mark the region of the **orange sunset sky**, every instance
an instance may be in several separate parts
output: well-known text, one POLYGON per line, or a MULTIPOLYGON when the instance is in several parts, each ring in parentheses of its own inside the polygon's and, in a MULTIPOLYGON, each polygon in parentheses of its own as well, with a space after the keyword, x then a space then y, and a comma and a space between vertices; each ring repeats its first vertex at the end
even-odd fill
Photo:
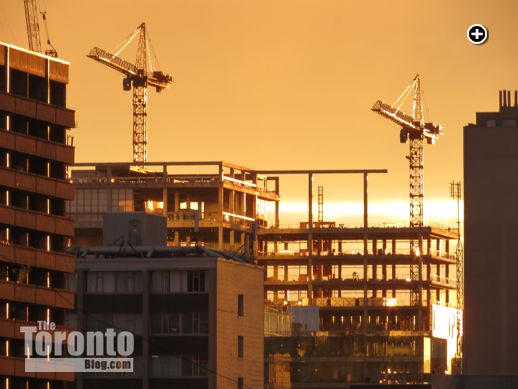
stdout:
MULTIPOLYGON (((161 95, 150 90, 148 110, 148 159, 152 161, 194 160, 224 160, 259 169, 336 168, 387 168, 388 174, 370 176, 370 194, 372 221, 406 222, 408 216, 408 146, 399 143, 399 128, 369 110, 378 98, 392 103, 417 73, 421 74, 425 98, 425 118, 444 125, 446 133, 435 146, 425 145, 425 221, 452 222, 456 215, 454 203, 448 199, 449 181, 462 179, 462 127, 475 119, 475 111, 498 110, 498 89, 515 89, 518 58, 516 54, 518 2, 511 0, 475 1, 420 0, 370 1, 240 0, 118 1, 41 0, 39 8, 46 8, 51 38, 61 58, 72 62, 68 105, 77 111, 78 127, 73 131, 77 162, 106 161, 129 161, 131 157, 131 94, 122 90, 122 75, 85 57, 93 45, 112 50, 145 20, 162 70, 175 76, 175 84, 161 95), (473 23, 483 23, 489 30, 489 41, 475 47, 466 40, 466 29, 473 23)), ((325 186, 326 219, 357 222, 361 207, 361 177, 316 176, 314 184, 325 186)), ((27 48, 23 0, 0 0, 0 40, 27 48)), ((301 177, 282 180, 281 193, 285 199, 282 219, 286 222, 299 220, 306 204, 306 182, 301 177)), ((121 55, 134 62, 135 48, 130 47, 121 55)))

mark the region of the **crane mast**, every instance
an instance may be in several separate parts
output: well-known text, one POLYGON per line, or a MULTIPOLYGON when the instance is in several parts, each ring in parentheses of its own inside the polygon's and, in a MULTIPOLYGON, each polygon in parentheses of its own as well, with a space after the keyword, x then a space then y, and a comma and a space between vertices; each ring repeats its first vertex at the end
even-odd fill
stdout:
POLYGON ((139 38, 136 61, 137 76, 133 80, 133 162, 147 162, 147 51, 147 44, 145 24, 143 22, 139 27, 140 31, 139 38))
MULTIPOLYGON (((410 227, 421 227, 423 224, 423 206, 424 184, 424 135, 418 131, 408 133, 409 141, 409 154, 410 192, 410 227)), ((416 76, 415 80, 412 116, 414 122, 419 122, 419 127, 423 127, 423 119, 421 95, 420 80, 419 76, 416 76)))
POLYGON ((32 51, 38 52, 42 52, 40 33, 38 18, 38 12, 36 0, 24 0, 25 13, 27 29, 29 48, 32 51))
POLYGON ((173 81, 173 77, 158 70, 153 71, 149 57, 148 36, 146 29, 145 23, 141 23, 133 34, 124 42, 119 50, 113 54, 105 50, 94 47, 87 56, 92 59, 105 65, 125 75, 123 82, 123 89, 127 91, 133 88, 133 97, 132 101, 133 111, 133 162, 141 164, 147 162, 147 104, 148 86, 155 87, 157 92, 167 88, 173 81), (138 34, 138 45, 136 59, 134 64, 127 61, 119 56, 119 55, 138 34), (148 72, 148 64, 151 68, 148 72))

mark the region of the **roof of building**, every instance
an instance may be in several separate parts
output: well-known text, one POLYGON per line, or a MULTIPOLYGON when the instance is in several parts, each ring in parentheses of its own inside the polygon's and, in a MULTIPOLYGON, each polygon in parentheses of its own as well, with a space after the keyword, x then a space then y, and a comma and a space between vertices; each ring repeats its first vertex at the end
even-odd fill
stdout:
POLYGON ((150 258, 206 257, 221 258, 247 263, 253 263, 252 259, 248 256, 238 252, 228 252, 220 251, 201 246, 184 247, 168 246, 134 246, 127 243, 123 243, 118 246, 104 246, 74 247, 69 249, 68 252, 76 256, 76 258, 84 258, 93 256, 99 258, 129 257, 150 258))

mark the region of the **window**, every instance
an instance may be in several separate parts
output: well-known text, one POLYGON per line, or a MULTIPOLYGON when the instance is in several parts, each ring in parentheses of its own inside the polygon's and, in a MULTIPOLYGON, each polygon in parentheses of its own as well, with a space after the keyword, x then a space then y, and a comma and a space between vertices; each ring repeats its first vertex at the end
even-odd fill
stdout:
POLYGON ((237 384, 237 388, 240 389, 244 389, 244 381, 243 377, 238 377, 237 384))
POLYGON ((238 316, 244 316, 244 295, 242 294, 238 294, 238 316))
POLYGON ((167 334, 175 334, 180 333, 180 314, 176 312, 168 313, 169 312, 164 312, 152 316, 152 332, 158 334, 166 335, 167 334))
POLYGON ((244 354, 244 337, 242 336, 238 336, 238 358, 243 358, 244 354))
POLYGON ((201 292, 205 291, 205 272, 201 271, 189 271, 188 274, 188 292, 201 292))
POLYGON ((96 272, 95 273, 95 291, 98 292, 102 292, 104 289, 104 275, 102 272, 98 271, 96 272))
POLYGON ((166 271, 165 271, 161 273, 162 275, 162 287, 161 291, 166 293, 170 291, 170 273, 166 271))

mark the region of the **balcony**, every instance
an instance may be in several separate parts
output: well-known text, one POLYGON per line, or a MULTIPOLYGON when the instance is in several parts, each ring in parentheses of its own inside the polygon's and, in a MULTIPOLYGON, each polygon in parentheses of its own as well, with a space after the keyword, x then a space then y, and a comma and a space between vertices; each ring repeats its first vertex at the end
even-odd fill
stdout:
POLYGON ((0 256, 5 261, 22 265, 32 266, 40 268, 70 273, 74 271, 75 265, 74 257, 68 254, 57 252, 49 251, 12 244, 0 243, 0 256))
POLYGON ((66 181, 25 172, 3 167, 0 167, 0 185, 15 189, 42 194, 61 199, 70 200, 74 199, 74 188, 70 182, 66 181))
POLYGON ((66 164, 73 164, 74 160, 74 148, 70 145, 49 141, 35 137, 22 134, 12 131, 8 131, 4 129, 0 129, 0 143, 7 149, 51 160, 62 162, 66 164))
POLYGON ((15 208, 10 206, 0 205, 0 223, 53 234, 62 235, 70 237, 74 236, 74 229, 73 220, 68 218, 34 211, 15 208))
MULTIPOLYGON (((14 339, 24 339, 24 333, 20 331, 20 327, 27 326, 36 326, 38 323, 19 320, 9 320, 11 319, 0 318, 0 337, 14 339)), ((68 333, 75 330, 70 328, 61 326, 56 326, 55 331, 62 332, 68 333)), ((53 333, 54 331, 50 330, 46 331, 53 333)), ((66 338, 63 342, 66 343, 66 338)))
POLYGON ((75 112, 72 110, 53 105, 52 105, 35 100, 2 92, 0 90, 0 109, 5 111, 54 124, 60 125, 67 128, 71 128, 75 127, 75 112))
POLYGON ((8 357, 0 356, 0 375, 3 375, 28 378, 38 378, 44 380, 49 380, 74 381, 75 377, 74 373, 65 373, 43 372, 37 372, 39 373, 31 372, 25 372, 25 358, 17 357, 8 357))
POLYGON ((65 290, 48 288, 34 285, 19 284, 12 282, 0 280, 0 296, 6 300, 23 302, 27 303, 59 308, 70 309, 74 309, 74 293, 65 290))

